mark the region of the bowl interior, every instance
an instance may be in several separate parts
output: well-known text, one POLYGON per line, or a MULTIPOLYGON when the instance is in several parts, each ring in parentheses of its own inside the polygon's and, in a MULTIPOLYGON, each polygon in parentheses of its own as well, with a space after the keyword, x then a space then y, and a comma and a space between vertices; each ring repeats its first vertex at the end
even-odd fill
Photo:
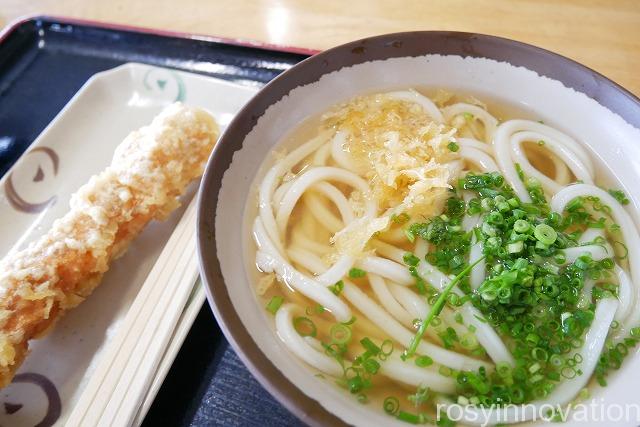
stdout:
MULTIPOLYGON (((629 207, 635 221, 639 224, 640 190, 634 183, 640 181, 640 131, 618 115, 638 114, 640 106, 634 103, 636 111, 613 112, 586 95, 566 86, 561 82, 507 62, 469 56, 431 54, 416 56, 403 56, 370 60, 363 58, 357 64, 331 65, 337 70, 319 74, 319 78, 302 85, 285 75, 258 95, 236 118, 223 137, 211 160, 201 192, 199 243, 203 272, 214 312, 236 350, 259 380, 291 410, 308 423, 336 423, 337 419, 326 412, 330 412, 346 423, 356 425, 404 425, 381 412, 360 404, 330 382, 317 379, 306 366, 286 350, 273 331, 273 321, 256 298, 252 281, 247 269, 253 262, 245 257, 251 253, 250 221, 244 213, 256 203, 254 191, 257 171, 284 136, 306 118, 322 112, 334 104, 360 94, 392 88, 420 86, 475 93, 481 100, 483 95, 526 109, 545 122, 571 135, 590 149, 599 165, 597 178, 623 189, 632 201, 629 207)), ((633 376, 614 375, 605 389, 595 388, 593 395, 616 403, 633 402, 633 376)), ((622 370, 629 372, 640 367, 640 357, 628 357, 622 370)), ((339 54, 327 55, 326 61, 342 61, 339 54)), ((620 91, 620 96, 630 98, 626 92, 620 91)), ((313 58, 320 67, 322 59, 313 58)))

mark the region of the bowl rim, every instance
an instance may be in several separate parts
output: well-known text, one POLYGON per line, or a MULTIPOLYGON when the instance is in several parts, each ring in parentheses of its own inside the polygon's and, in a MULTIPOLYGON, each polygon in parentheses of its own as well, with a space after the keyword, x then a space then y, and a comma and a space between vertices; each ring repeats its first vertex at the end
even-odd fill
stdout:
POLYGON ((523 67, 560 82, 567 86, 592 98, 634 126, 640 128, 640 99, 624 88, 601 74, 573 60, 539 47, 506 38, 475 33, 447 31, 413 31, 387 34, 361 39, 338 46, 309 57, 282 73, 266 85, 235 116, 221 136, 208 161, 198 193, 197 230, 197 247, 201 275, 209 304, 220 328, 238 356, 262 386, 299 419, 311 425, 346 425, 342 420, 329 412, 316 401, 299 391, 261 351, 248 333, 231 303, 218 259, 215 229, 215 214, 223 175, 231 164, 234 153, 241 149, 245 138, 270 105, 277 102, 295 88, 318 81, 321 76, 343 68, 369 61, 434 54, 487 58, 523 67))

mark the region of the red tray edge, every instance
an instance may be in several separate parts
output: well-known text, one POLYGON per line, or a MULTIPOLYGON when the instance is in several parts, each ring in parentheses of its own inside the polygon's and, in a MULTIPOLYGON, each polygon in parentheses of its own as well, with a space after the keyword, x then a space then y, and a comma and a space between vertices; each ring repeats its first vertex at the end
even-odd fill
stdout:
POLYGON ((311 56, 321 51, 313 49, 291 46, 268 43, 250 39, 243 39, 214 36, 184 32, 157 29, 153 28, 113 23, 96 20, 53 15, 33 14, 23 16, 9 22, 0 32, 0 44, 21 25, 31 20, 43 19, 60 22, 62 24, 70 24, 90 26, 108 29, 135 32, 139 33, 206 41, 276 51, 307 55, 311 56))

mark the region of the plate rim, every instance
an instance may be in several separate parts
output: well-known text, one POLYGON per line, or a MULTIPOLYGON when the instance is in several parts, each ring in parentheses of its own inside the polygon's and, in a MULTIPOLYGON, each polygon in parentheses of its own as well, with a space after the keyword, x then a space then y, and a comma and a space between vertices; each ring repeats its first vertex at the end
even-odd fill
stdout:
POLYGON ((272 80, 241 109, 221 136, 208 161, 198 194, 197 249, 201 274, 207 295, 207 300, 222 331, 238 356, 266 390, 302 421, 315 425, 346 425, 342 420, 328 411, 312 398, 301 392, 262 352, 246 330, 232 304, 220 267, 215 230, 215 216, 223 175, 231 164, 234 153, 241 149, 245 137, 253 129, 268 107, 281 99, 294 89, 319 80, 322 75, 365 62, 403 57, 414 57, 432 54, 455 55, 465 57, 486 58, 525 68, 560 82, 567 87, 590 97, 635 127, 640 128, 640 98, 602 74, 571 59, 539 47, 506 38, 476 33, 448 31, 412 31, 386 34, 365 38, 337 46, 302 61, 272 80))

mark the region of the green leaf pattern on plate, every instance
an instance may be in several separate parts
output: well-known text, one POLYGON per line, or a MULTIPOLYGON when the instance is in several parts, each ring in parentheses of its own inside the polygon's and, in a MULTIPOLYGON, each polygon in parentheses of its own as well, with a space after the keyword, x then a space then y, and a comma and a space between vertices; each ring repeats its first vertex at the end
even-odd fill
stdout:
POLYGON ((153 92, 169 99, 175 102, 184 101, 186 96, 186 91, 184 83, 180 76, 178 74, 171 70, 160 68, 150 67, 143 77, 143 84, 146 90, 153 92))

